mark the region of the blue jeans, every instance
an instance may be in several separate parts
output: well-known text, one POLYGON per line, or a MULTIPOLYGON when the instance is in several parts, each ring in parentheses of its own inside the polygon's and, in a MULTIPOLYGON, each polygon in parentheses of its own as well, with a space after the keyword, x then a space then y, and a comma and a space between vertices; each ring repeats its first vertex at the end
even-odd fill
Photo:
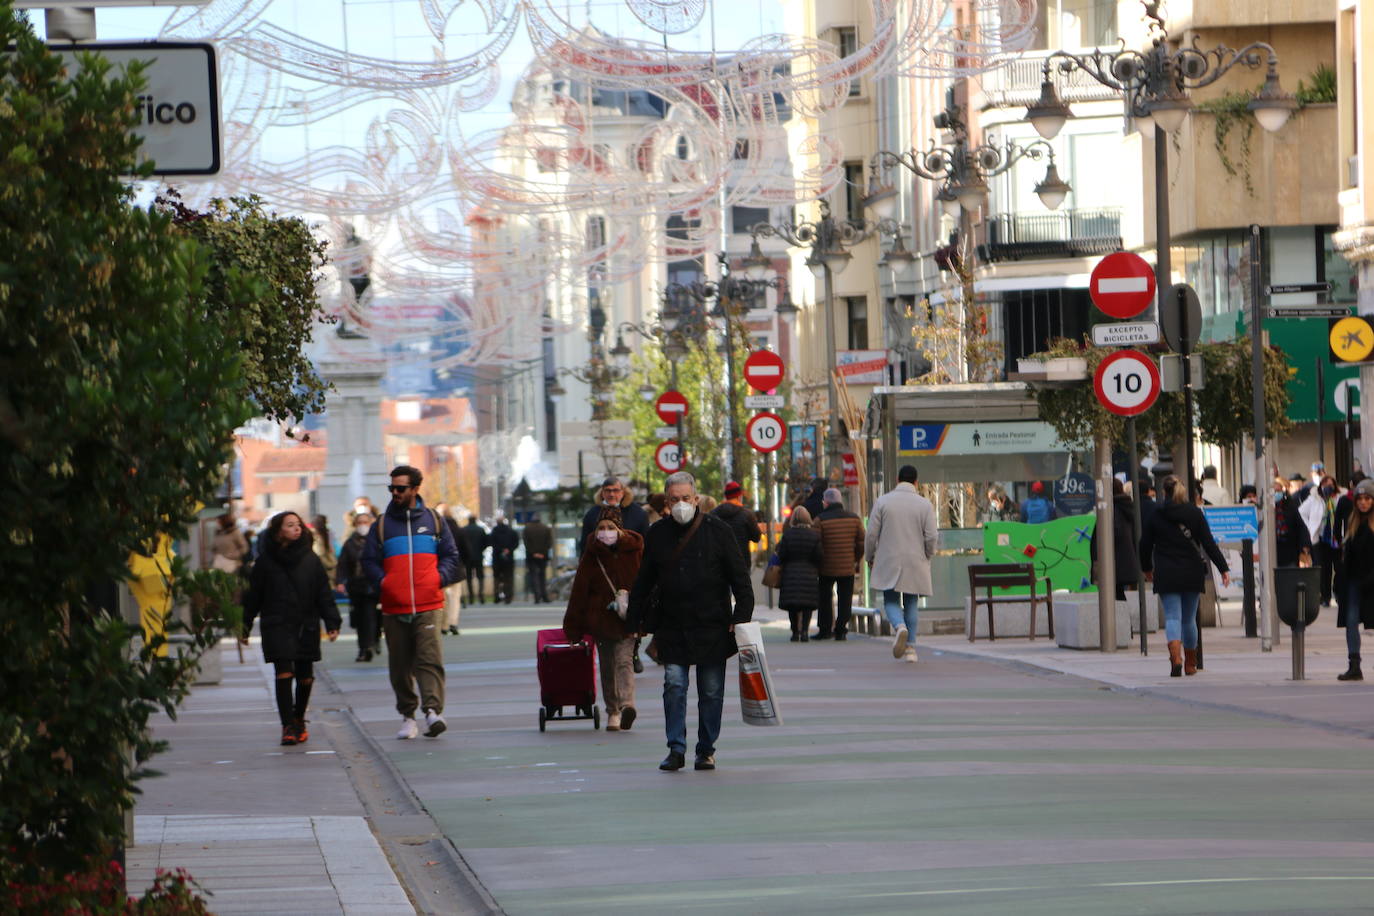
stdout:
POLYGON ((1166 639, 1171 642, 1181 639, 1184 649, 1196 649, 1198 644, 1197 614, 1199 605, 1200 593, 1182 593, 1174 592, 1158 594, 1165 618, 1166 639))
MULTIPOLYGON (((697 665, 698 737, 695 753, 699 756, 712 755, 720 732, 723 708, 726 660, 717 663, 697 665)), ((671 750, 686 754, 686 719, 687 693, 690 682, 690 665, 666 664, 663 697, 667 745, 671 750)))
POLYGON ((883 589, 884 613, 894 632, 904 626, 908 629, 909 639, 914 640, 917 631, 919 595, 899 592, 894 589, 883 589))
POLYGON ((1346 599, 1342 612, 1345 625, 1348 654, 1353 655, 1359 655, 1361 651, 1361 636, 1360 632, 1361 624, 1360 597, 1358 585, 1351 583, 1346 590, 1346 599))

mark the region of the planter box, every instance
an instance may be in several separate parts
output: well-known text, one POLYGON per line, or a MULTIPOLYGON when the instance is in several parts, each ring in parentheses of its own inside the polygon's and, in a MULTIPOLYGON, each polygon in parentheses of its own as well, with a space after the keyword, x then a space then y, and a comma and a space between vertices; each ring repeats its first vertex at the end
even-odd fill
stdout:
POLYGON ((1046 380, 1057 381, 1072 381, 1083 380, 1087 378, 1087 358, 1053 358, 1045 361, 1046 380))

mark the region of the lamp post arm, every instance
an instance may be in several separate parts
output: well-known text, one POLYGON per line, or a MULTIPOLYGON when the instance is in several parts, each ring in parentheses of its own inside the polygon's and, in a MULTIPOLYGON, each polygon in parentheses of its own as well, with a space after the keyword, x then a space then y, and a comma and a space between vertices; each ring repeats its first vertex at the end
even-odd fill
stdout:
POLYGON ((1278 56, 1272 46, 1264 42, 1253 42, 1238 50, 1220 45, 1204 53, 1195 46, 1180 49, 1175 55, 1175 69, 1179 76, 1179 82, 1184 88, 1191 89, 1210 85, 1239 64, 1253 70, 1267 64, 1267 75, 1277 77, 1278 56))

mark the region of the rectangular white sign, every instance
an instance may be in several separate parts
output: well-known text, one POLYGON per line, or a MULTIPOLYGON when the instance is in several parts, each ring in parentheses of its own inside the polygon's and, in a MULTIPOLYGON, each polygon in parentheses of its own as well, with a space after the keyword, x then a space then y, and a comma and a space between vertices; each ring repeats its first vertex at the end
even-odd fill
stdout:
POLYGON ((73 74, 79 67, 78 53, 95 53, 109 60, 117 74, 134 61, 149 62, 143 74, 146 84, 138 98, 139 123, 133 131, 144 140, 139 153, 140 161, 153 160, 157 175, 216 175, 221 168, 216 52, 209 43, 165 42, 117 43, 50 44, 48 45, 50 50, 64 59, 73 74))
POLYGON ((1129 346, 1158 343, 1160 335, 1159 324, 1152 321, 1097 324, 1092 329, 1092 339, 1096 346, 1129 346))
POLYGON ((761 409, 766 410, 779 409, 785 407, 785 397, 781 395, 751 395, 745 397, 744 404, 747 409, 761 409))
POLYGON ((678 431, 676 426, 662 426, 655 429, 654 434, 656 438, 663 440, 676 440, 678 431))
POLYGON ((1118 293, 1145 292, 1149 287, 1149 278, 1139 276, 1110 278, 1106 277, 1100 277, 1097 282, 1097 291, 1103 293, 1118 293))
POLYGON ((836 352, 836 368, 848 385, 880 385, 887 382, 888 355, 886 350, 841 350, 836 352))

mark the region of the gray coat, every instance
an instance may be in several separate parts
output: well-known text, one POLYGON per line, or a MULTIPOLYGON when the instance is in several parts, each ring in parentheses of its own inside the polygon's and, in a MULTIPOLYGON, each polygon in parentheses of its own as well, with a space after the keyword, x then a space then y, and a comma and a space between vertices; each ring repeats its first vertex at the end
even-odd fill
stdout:
POLYGON ((938 532, 934 508, 929 500, 919 495, 913 484, 903 482, 876 501, 870 515, 865 541, 865 557, 871 568, 870 579, 871 587, 877 589, 894 589, 905 594, 928 595, 932 594, 931 562, 938 545, 938 532))

